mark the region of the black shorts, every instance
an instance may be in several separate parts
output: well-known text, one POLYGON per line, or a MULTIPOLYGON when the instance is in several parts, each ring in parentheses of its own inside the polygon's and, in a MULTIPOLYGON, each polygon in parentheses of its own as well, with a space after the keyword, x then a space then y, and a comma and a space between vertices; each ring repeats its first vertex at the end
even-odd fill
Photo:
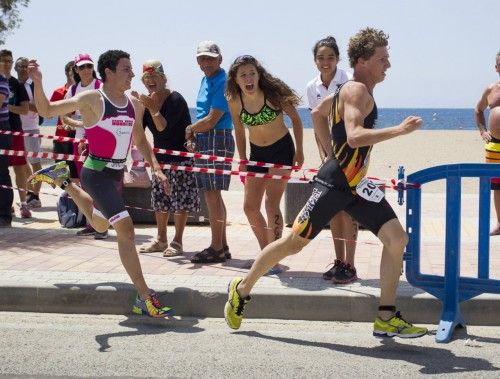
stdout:
POLYGON ((94 213, 108 220, 111 225, 129 216, 124 203, 123 199, 121 195, 123 183, 123 170, 116 170, 108 168, 99 171, 83 167, 81 173, 81 182, 84 189, 92 198, 96 206, 98 211, 94 210, 94 213))
MULTIPOLYGON (((267 146, 260 146, 250 143, 250 160, 253 161, 286 165, 293 165, 293 160, 295 153, 295 148, 293 140, 289 132, 286 135, 274 143, 267 146)), ((247 166, 247 172, 266 173, 270 170, 266 167, 251 166, 247 166)))
POLYGON ((383 225, 387 222, 397 217, 394 211, 384 197, 379 203, 372 202, 364 199, 352 192, 344 175, 340 168, 339 163, 334 157, 323 164, 314 180, 312 193, 305 205, 296 218, 293 225, 293 230, 302 237, 311 240, 318 235, 324 226, 339 212, 343 210, 367 229, 377 235, 383 225))

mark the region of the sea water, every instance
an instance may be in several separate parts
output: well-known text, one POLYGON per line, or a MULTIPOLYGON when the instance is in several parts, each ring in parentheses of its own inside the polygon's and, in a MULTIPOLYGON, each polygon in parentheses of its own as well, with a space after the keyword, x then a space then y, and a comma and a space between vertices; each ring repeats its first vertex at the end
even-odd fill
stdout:
MULTIPOLYGON (((382 128, 399 124, 405 118, 411 115, 418 116, 423 119, 422 130, 474 130, 477 128, 474 120, 474 109, 467 109, 425 108, 379 108, 376 126, 382 128)), ((305 108, 299 108, 298 111, 304 128, 311 128, 313 127, 309 109, 305 108)), ((45 119, 43 126, 54 126, 56 123, 56 119, 45 119)), ((190 108, 191 120, 196 121, 195 108, 190 108)), ((291 123, 287 116, 284 120, 290 128, 291 123)), ((486 119, 488 116, 488 111, 486 111, 486 119)))

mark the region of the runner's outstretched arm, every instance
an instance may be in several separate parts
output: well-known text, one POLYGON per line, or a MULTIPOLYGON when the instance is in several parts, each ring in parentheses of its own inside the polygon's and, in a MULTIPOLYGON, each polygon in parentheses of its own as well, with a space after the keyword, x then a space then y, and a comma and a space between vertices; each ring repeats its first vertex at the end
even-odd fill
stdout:
POLYGON ((422 124, 421 118, 416 116, 410 116, 405 119, 398 125, 390 127, 377 129, 368 129, 364 127, 364 120, 372 110, 374 105, 373 99, 364 84, 356 83, 352 83, 345 86, 341 92, 341 101, 343 101, 343 115, 347 137, 347 142, 351 148, 374 145, 375 144, 398 136, 407 134, 412 132, 419 128, 422 124))
POLYGON ((81 104, 79 102, 80 97, 78 96, 69 99, 52 102, 49 101, 43 89, 42 78, 42 73, 36 60, 30 60, 28 68, 29 75, 34 84, 34 97, 36 106, 40 115, 48 118, 71 113, 80 108, 81 104))

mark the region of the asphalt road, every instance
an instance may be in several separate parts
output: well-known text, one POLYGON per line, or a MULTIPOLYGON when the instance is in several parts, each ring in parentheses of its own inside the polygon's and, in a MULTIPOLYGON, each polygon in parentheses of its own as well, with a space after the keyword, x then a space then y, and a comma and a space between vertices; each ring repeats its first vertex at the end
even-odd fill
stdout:
POLYGON ((374 338, 371 334, 371 324, 356 323, 264 320, 246 320, 240 331, 234 332, 227 328, 223 319, 174 318, 166 320, 156 320, 138 316, 90 315, 74 315, 0 312, 0 377, 124 377, 294 378, 355 377, 409 377, 435 375, 451 377, 500 378, 500 327, 469 327, 466 334, 463 330, 450 344, 437 344, 432 335, 412 340, 374 338))

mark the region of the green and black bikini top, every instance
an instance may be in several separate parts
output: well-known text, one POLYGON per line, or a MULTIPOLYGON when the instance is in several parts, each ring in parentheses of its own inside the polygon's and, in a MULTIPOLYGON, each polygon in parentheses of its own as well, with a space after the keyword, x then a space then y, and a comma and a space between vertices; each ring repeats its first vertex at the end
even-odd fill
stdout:
POLYGON ((278 117, 282 110, 276 110, 267 105, 266 99, 264 96, 264 104, 260 110, 256 113, 250 113, 245 109, 242 97, 240 96, 241 103, 242 107, 240 114, 240 119, 242 123, 248 127, 255 126, 259 126, 270 123, 278 117))

